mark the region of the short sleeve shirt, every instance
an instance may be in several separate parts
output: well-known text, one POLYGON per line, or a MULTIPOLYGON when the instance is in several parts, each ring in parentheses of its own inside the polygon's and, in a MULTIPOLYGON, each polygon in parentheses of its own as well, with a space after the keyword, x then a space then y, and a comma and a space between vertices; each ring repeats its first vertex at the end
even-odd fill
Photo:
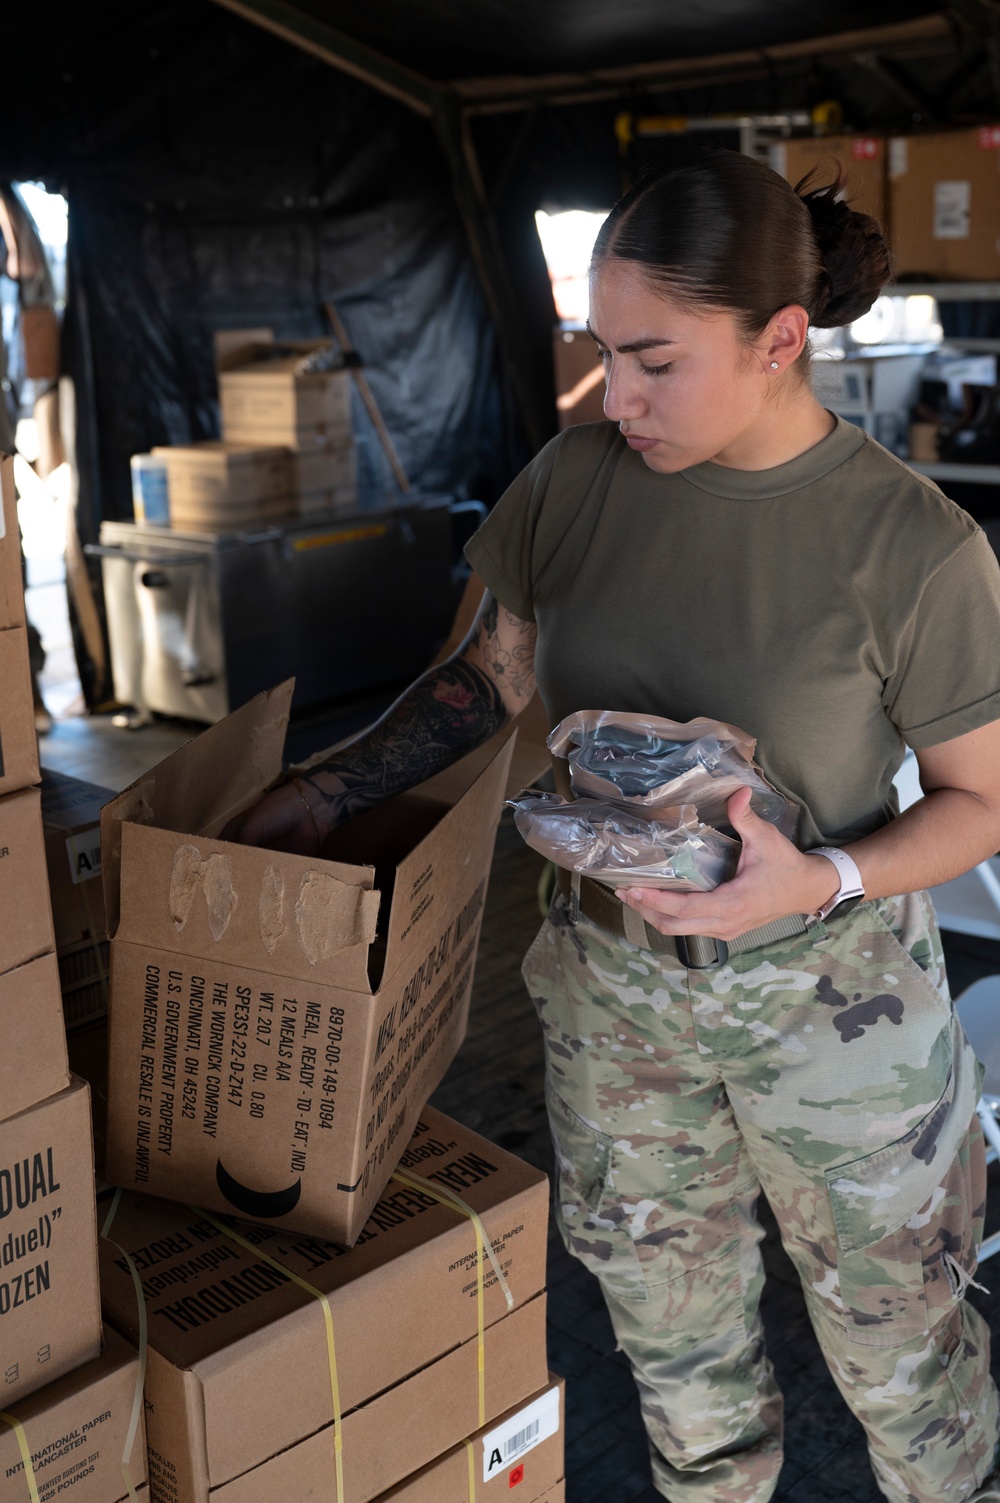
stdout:
POLYGON ((838 418, 833 432, 804 454, 779 467, 750 473, 708 462, 671 475, 657 474, 608 422, 571 428, 552 440, 510 487, 466 548, 469 562, 504 607, 539 626, 535 669, 551 725, 579 709, 642 711, 682 721, 705 715, 735 724, 757 738, 757 759, 771 782, 802 805, 799 846, 848 842, 881 827, 898 811, 892 783, 905 749, 933 746, 1000 718, 1000 569, 982 530, 965 512, 858 428, 838 418))

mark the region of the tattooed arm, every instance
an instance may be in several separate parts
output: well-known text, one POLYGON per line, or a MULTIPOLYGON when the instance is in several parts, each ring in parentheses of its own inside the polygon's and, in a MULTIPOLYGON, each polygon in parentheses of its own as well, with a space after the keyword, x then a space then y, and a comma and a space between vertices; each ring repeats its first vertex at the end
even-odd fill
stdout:
POLYGON ((333 828, 356 814, 419 783, 483 743, 527 705, 534 691, 535 626, 512 615, 487 591, 466 641, 448 660, 428 670, 389 709, 377 723, 337 749, 330 758, 273 791, 224 830, 223 838, 310 854, 333 828))

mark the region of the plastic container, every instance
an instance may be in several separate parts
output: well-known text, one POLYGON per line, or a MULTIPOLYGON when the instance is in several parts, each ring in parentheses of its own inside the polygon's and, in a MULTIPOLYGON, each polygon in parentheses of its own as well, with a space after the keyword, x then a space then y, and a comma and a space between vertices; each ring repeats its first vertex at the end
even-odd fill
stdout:
POLYGON ((162 458, 146 453, 132 456, 130 460, 135 521, 142 523, 166 526, 170 526, 169 494, 167 468, 162 458))

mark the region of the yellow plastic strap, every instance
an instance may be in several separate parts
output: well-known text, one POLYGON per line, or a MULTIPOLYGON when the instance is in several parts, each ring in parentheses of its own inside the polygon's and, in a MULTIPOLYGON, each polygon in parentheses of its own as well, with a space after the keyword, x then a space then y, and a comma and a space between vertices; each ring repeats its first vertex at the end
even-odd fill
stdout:
POLYGON ((5 1422, 14 1429, 21 1455, 31 1503, 39 1503, 39 1494, 32 1463, 29 1444, 22 1424, 15 1416, 7 1412, 0 1411, 0 1420, 5 1422))
POLYGON ((472 1442, 468 1440, 465 1443, 467 1448, 468 1462, 468 1470, 469 1490, 468 1503, 476 1503, 476 1481, 475 1450, 472 1442))
POLYGON ((402 1170, 397 1170, 391 1177, 409 1188, 424 1192, 440 1203, 458 1212, 472 1221, 476 1237, 477 1299, 477 1320, 478 1424, 480 1428, 486 1423, 485 1389, 484 1252, 488 1248, 490 1259, 505 1294, 509 1310, 513 1307, 513 1298, 478 1213, 454 1192, 417 1176, 412 1176, 402 1170))
POLYGON ((473 1222, 497 1277, 509 1311, 514 1308, 514 1299, 492 1244, 478 1213, 456 1192, 420 1177, 407 1175, 406 1171, 398 1169, 392 1177, 412 1188, 422 1189, 440 1202, 451 1206, 473 1222))
POLYGON ((332 1312, 327 1296, 287 1266, 202 1209, 188 1207, 193 1213, 205 1219, 220 1232, 291 1279, 297 1285, 319 1302, 323 1311, 326 1332, 334 1423, 334 1449, 336 1492, 336 1503, 344 1503, 344 1488, 342 1452, 342 1421, 332 1312))
POLYGON ((138 1320, 138 1371, 129 1424, 121 1461, 122 1476, 132 1503, 139 1503, 130 1468, 130 1462, 141 1416, 148 1346, 147 1311, 140 1278, 133 1260, 126 1250, 108 1234, 117 1213, 123 1190, 117 1188, 101 1233, 102 1238, 108 1241, 120 1252, 128 1267, 136 1293, 138 1320))

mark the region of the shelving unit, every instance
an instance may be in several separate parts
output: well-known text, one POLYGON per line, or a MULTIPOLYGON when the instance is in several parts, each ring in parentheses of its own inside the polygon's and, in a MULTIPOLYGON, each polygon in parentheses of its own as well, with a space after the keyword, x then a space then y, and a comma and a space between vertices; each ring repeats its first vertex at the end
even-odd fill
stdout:
POLYGON ((959 282, 909 283, 893 284, 886 288, 884 296, 930 296, 939 301, 1000 301, 1000 280, 987 282, 959 282))

